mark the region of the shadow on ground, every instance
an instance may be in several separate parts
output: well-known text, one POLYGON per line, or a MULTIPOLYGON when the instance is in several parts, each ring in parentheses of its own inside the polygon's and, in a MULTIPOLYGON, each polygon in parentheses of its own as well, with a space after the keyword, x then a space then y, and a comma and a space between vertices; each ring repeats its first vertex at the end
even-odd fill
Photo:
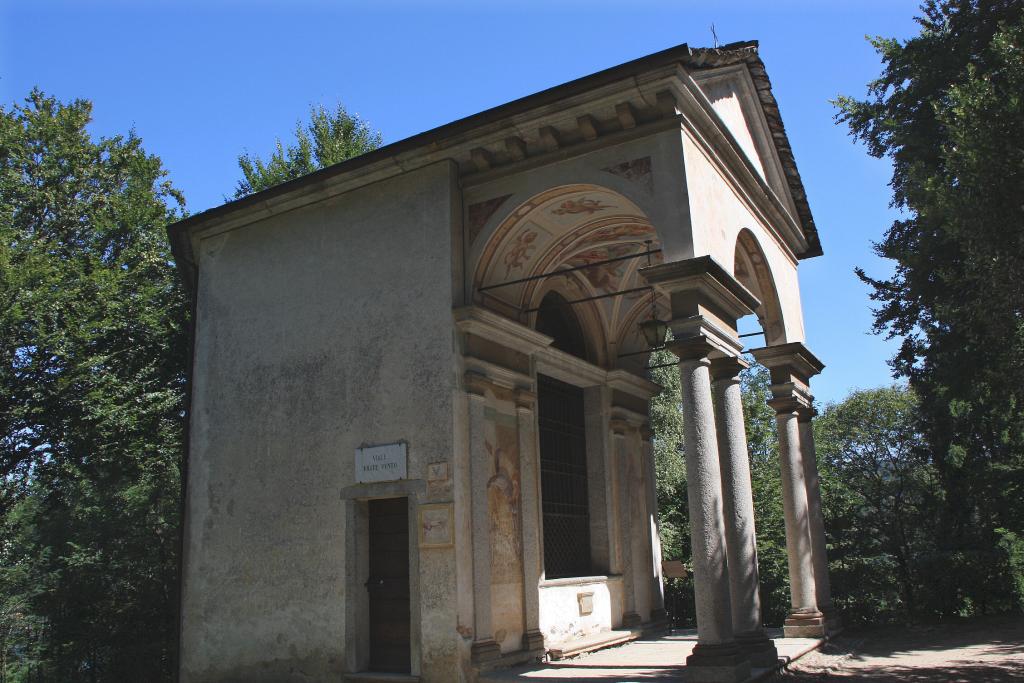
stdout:
POLYGON ((940 625, 853 630, 792 665, 778 680, 793 683, 839 683, 843 681, 863 681, 874 683, 1005 683, 1024 681, 1024 617, 1000 617, 949 623, 940 625))

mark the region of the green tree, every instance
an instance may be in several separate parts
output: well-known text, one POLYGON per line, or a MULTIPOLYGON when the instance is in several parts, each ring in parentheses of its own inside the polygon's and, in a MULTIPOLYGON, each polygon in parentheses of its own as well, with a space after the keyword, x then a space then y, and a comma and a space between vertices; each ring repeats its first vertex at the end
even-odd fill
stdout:
POLYGON ((935 554, 935 471, 918 451, 917 402, 912 390, 898 386, 853 392, 840 403, 828 405, 814 423, 828 535, 834 601, 848 620, 876 622, 910 617, 920 614, 934 589, 940 589, 941 578, 931 576, 935 554))
POLYGON ((789 580, 781 486, 781 473, 774 410, 766 402, 771 398, 769 370, 758 364, 754 363, 740 375, 754 505, 763 621, 767 624, 780 625, 788 614, 790 603, 789 580))
POLYGON ((1024 84, 1024 4, 1017 0, 928 0, 922 7, 921 34, 905 42, 878 38, 872 41, 885 63, 881 76, 869 85, 868 99, 839 98, 840 118, 873 156, 892 160, 892 204, 903 211, 875 247, 878 254, 895 262, 894 276, 875 280, 862 271, 857 272, 874 289, 876 331, 902 338, 901 348, 891 362, 896 375, 907 378, 919 399, 922 441, 937 471, 947 504, 939 510, 941 549, 949 563, 943 573, 964 577, 964 584, 947 593, 950 614, 1010 607, 1013 582, 1011 574, 993 574, 993 567, 1010 567, 996 551, 1007 530, 1018 537, 1024 529, 1024 277, 1024 84))
POLYGON ((373 150, 381 146, 382 140, 380 134, 372 131, 366 122, 355 115, 350 115, 341 104, 332 112, 322 106, 310 108, 308 123, 296 123, 295 142, 286 148, 279 138, 276 142, 275 150, 267 161, 246 153, 239 157, 238 162, 244 178, 238 182, 234 197, 240 198, 373 150))
POLYGON ((159 158, 145 153, 136 134, 93 140, 88 131, 92 105, 83 99, 64 104, 35 89, 22 104, 0 109, 0 491, 0 639, 3 680, 90 681, 162 680, 171 677, 176 620, 177 556, 187 305, 179 286, 164 232, 166 224, 180 216, 184 199, 168 182, 159 158))

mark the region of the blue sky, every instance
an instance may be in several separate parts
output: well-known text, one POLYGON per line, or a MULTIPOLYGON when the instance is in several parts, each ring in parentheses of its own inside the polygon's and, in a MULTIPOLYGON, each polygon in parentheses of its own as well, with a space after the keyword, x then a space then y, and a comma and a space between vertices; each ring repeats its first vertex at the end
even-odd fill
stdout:
POLYGON ((344 103, 392 142, 533 92, 684 42, 694 46, 711 46, 713 23, 720 43, 757 39, 775 90, 826 254, 801 263, 801 282, 809 346, 828 366, 812 387, 820 401, 839 400, 849 391, 892 382, 886 362, 896 345, 871 334, 869 291, 852 273, 857 264, 875 275, 886 275, 892 266, 872 255, 871 247, 896 215, 888 207, 889 163, 869 158, 833 120, 835 110, 828 102, 839 94, 863 96, 866 83, 879 74, 880 63, 865 35, 906 38, 916 33, 917 3, 900 0, 631 1, 583 0, 536 2, 337 2, 184 1, 0 2, 0 102, 20 101, 34 84, 62 99, 87 98, 94 102, 94 133, 111 136, 134 127, 148 151, 161 157, 175 185, 184 191, 191 213, 215 206, 231 194, 238 179, 237 156, 243 151, 266 155, 277 137, 287 137, 310 104, 344 103))

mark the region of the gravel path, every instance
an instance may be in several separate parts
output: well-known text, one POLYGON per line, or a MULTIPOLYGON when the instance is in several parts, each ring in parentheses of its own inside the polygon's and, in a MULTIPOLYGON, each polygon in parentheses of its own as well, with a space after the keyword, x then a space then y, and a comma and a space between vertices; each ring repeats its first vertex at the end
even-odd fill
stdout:
POLYGON ((873 683, 1024 683, 1024 617, 980 619, 933 626, 887 627, 845 633, 823 648, 800 659, 776 679, 781 683, 840 683, 846 681, 863 681, 873 683))

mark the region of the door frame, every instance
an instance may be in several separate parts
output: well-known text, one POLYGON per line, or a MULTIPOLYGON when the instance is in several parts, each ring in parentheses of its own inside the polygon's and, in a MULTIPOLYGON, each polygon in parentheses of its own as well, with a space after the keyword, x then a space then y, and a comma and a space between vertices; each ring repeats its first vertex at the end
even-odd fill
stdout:
POLYGON ((367 672, 370 664, 369 615, 369 595, 365 584, 369 577, 369 500, 406 497, 408 504, 409 552, 410 640, 410 675, 417 676, 421 674, 421 613, 419 581, 419 552, 416 522, 418 510, 417 486, 409 486, 410 480, 399 482, 382 482, 378 484, 361 485, 357 496, 343 500, 344 511, 343 520, 345 544, 344 552, 345 584, 345 626, 344 630, 345 670, 350 673, 367 672))

